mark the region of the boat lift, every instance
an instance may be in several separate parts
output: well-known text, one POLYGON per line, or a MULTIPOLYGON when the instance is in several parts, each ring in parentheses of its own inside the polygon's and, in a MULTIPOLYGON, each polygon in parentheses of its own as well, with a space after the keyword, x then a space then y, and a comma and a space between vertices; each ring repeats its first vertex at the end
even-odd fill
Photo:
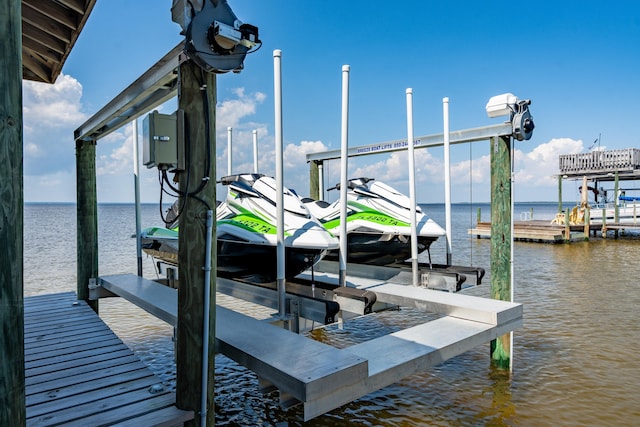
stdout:
MULTIPOLYGON (((451 260, 451 247, 450 220, 447 220, 447 259, 445 264, 418 263, 418 274, 420 285, 425 287, 456 292, 471 286, 480 285, 485 273, 484 269, 479 267, 452 265, 451 260), (466 279, 474 279, 472 284, 468 283, 464 285, 466 279), (454 285, 451 280, 456 280, 454 285), (461 283, 456 281, 462 279, 461 283)), ((408 144, 406 139, 400 139, 353 147, 346 150, 332 150, 307 154, 307 161, 310 165, 311 182, 317 182, 317 188, 312 188, 311 193, 321 199, 324 192, 323 185, 323 170, 325 161, 339 159, 345 154, 349 157, 353 157, 407 150, 408 144)), ((495 137, 513 135, 513 127, 511 122, 507 122, 489 126, 453 131, 448 131, 448 120, 445 120, 445 132, 437 134, 414 137, 414 149, 438 147, 449 144, 458 144, 485 141, 495 137)), ((387 267, 399 269, 411 270, 412 266, 406 262, 393 264, 387 267)), ((363 271, 373 267, 369 266, 356 267, 358 275, 368 275, 363 271)), ((450 216, 450 198, 446 198, 447 212, 450 216)), ((330 267, 323 261, 326 269, 336 269, 336 267, 330 267)), ((448 98, 444 98, 444 104, 448 106, 448 98)), ((411 277, 404 276, 411 282, 411 277)), ((350 263, 350 269, 355 267, 350 263)), ((447 119, 449 114, 444 114, 447 119)))
MULTIPOLYGON (((277 392, 281 407, 286 409, 299 404, 303 405, 304 421, 309 420, 374 391, 480 345, 522 326, 522 304, 446 292, 438 292, 418 287, 403 285, 380 279, 347 277, 347 281, 357 283, 361 298, 368 294, 370 298, 360 307, 365 307, 373 301, 393 306, 409 307, 443 316, 436 319, 345 348, 339 349, 274 325, 280 323, 276 317, 260 320, 217 305, 215 340, 216 350, 256 373, 262 393, 277 392), (292 352, 296 353, 295 364, 291 358, 292 352), (389 353, 389 348, 394 348, 393 357, 389 353)), ((90 283, 91 299, 113 296, 120 296, 175 327, 177 323, 177 290, 132 274, 99 276, 90 283)), ((218 285, 222 288, 229 286, 238 295, 246 289, 240 283, 218 278, 218 285)), ((288 306, 299 305, 300 311, 308 310, 311 299, 298 297, 288 299, 288 306)), ((339 276, 333 275, 331 279, 337 284, 339 276)), ((277 303, 278 295, 270 297, 277 303)), ((354 302, 359 298, 346 298, 354 302)), ((319 294, 324 290, 315 288, 319 294)), ((345 303, 342 310, 350 306, 345 303)))

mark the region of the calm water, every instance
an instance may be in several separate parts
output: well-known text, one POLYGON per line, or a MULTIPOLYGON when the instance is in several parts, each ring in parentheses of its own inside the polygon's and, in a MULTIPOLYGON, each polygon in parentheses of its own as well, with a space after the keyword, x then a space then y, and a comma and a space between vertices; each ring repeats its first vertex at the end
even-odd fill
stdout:
MULTIPOLYGON (((515 300, 524 304, 524 327, 516 331, 514 342, 514 369, 512 375, 490 368, 487 344, 452 359, 422 374, 410 377, 304 424, 312 426, 432 426, 546 426, 563 425, 634 426, 640 424, 640 325, 638 321, 640 302, 640 236, 557 245, 515 242, 515 300)), ((75 290, 76 262, 75 205, 53 204, 28 204, 25 208, 25 296, 75 290)), ((280 411, 275 395, 262 396, 257 390, 257 377, 223 356, 216 356, 216 425, 303 426, 301 409, 280 411)), ((101 315, 124 341, 171 387, 175 382, 175 368, 173 362, 172 328, 121 299, 111 299, 100 302, 101 315)), ((136 273, 133 205, 100 205, 99 210, 100 274, 136 273)), ((453 206, 453 260, 454 264, 483 266, 488 271, 482 285, 465 293, 485 297, 489 296, 489 240, 469 237, 466 230, 475 224, 477 206, 463 205, 453 206)), ((316 338, 330 341, 337 346, 343 346, 425 321, 425 315, 412 310, 377 314, 349 322, 343 331, 331 327, 313 334, 316 338)), ((533 207, 535 219, 552 219, 557 208, 555 204, 518 204, 515 210, 516 219, 533 207)), ((143 209, 143 227, 159 223, 158 206, 145 205, 143 209)), ((425 210, 444 226, 443 205, 426 205, 425 210)), ((444 262, 445 242, 435 242, 432 253, 434 262, 444 262)), ((145 276, 155 278, 153 262, 144 257, 145 276)), ((482 205, 482 220, 489 220, 489 205, 482 205)))

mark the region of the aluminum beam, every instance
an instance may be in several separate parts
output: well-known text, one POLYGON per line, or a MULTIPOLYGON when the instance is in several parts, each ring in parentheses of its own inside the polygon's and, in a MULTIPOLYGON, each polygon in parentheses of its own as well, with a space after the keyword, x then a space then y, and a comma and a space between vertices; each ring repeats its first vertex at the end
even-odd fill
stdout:
MULTIPOLYGON (((458 144, 471 142, 484 141, 496 136, 507 136, 512 135, 513 130, 510 122, 501 123, 501 124, 455 131, 450 131, 450 144, 458 144)), ((353 147, 348 149, 348 157, 352 157, 359 156, 406 150, 408 145, 406 138, 391 141, 353 147)), ((414 149, 442 146, 444 143, 444 133, 415 137, 414 140, 414 149)), ((341 149, 315 153, 307 154, 307 162, 315 161, 320 162, 327 160, 341 158, 341 149)))
POLYGON ((180 43, 123 91, 74 131, 74 140, 96 140, 105 136, 173 97, 177 95, 177 71, 179 56, 183 49, 183 43, 180 43))

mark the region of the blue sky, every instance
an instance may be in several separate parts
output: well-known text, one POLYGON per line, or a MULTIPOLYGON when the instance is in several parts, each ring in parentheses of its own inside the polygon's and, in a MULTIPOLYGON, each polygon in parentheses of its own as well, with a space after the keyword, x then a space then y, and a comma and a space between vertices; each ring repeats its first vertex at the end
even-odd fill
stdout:
MULTIPOLYGON (((218 75, 217 157, 218 177, 227 174, 227 126, 234 127, 234 173, 252 169, 251 130, 259 130, 261 173, 274 174, 273 50, 282 49, 285 183, 303 195, 308 193, 308 170, 305 153, 340 148, 341 66, 350 64, 349 146, 353 146, 406 138, 405 88, 413 88, 415 136, 442 133, 442 97, 449 97, 451 131, 499 123, 486 115, 485 104, 491 96, 507 92, 529 100, 536 125, 532 140, 516 143, 515 201, 556 201, 557 193, 558 154, 585 152, 601 134, 598 149, 640 148, 636 106, 640 93, 640 4, 634 1, 603 2, 583 1, 517 3, 504 1, 463 2, 397 1, 228 0, 239 20, 258 26, 263 47, 246 58, 243 73, 218 75)), ((26 201, 75 201, 75 159, 73 131, 182 40, 179 26, 171 21, 171 0, 99 0, 54 86, 28 82, 23 85, 25 116, 24 192, 26 201)), ((133 202, 132 130, 129 125, 98 142, 98 202, 133 202)), ((489 201, 489 142, 452 146, 452 198, 454 202, 489 201)), ((408 193, 407 154, 394 153, 349 160, 349 176, 372 176, 408 193)), ((416 150, 418 201, 435 203, 444 202, 443 149, 416 150)), ((156 171, 141 168, 142 201, 157 202, 159 197, 156 171)), ((339 163, 328 165, 327 187, 339 181, 339 163)), ((578 200, 577 183, 568 182, 563 190, 565 200, 578 200)), ((161 112, 175 111, 176 101, 167 102, 161 112)))

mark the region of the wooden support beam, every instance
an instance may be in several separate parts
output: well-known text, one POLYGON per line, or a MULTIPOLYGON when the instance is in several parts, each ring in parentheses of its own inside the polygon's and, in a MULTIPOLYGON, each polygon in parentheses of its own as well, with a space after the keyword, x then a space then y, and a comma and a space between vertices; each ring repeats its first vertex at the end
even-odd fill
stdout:
POLYGON ((214 371, 215 321, 215 247, 215 220, 212 232, 212 273, 208 284, 211 288, 209 301, 210 307, 208 346, 209 345, 207 374, 208 380, 207 390, 201 391, 203 356, 203 342, 205 291, 205 269, 206 214, 208 209, 215 209, 216 194, 215 173, 215 131, 216 75, 203 72, 193 61, 186 61, 179 65, 179 108, 185 112, 185 135, 186 171, 179 174, 181 197, 187 199, 180 217, 178 313, 176 360, 177 367, 176 406, 181 409, 192 411, 196 414, 193 421, 185 425, 200 425, 202 392, 206 392, 207 410, 206 424, 211 425, 215 423, 213 376, 214 371))
MULTIPOLYGON (((511 301, 511 212, 511 151, 510 146, 511 138, 507 136, 491 137, 490 143, 491 181, 491 252, 490 257, 491 279, 491 298, 503 301, 511 301)), ((490 348, 492 365, 509 370, 510 364, 510 335, 506 334, 492 341, 490 348)))
POLYGON ((97 207, 96 174, 96 141, 88 141, 76 140, 76 147, 77 223, 77 295, 79 300, 85 300, 98 313, 98 301, 89 301, 89 280, 98 276, 98 230, 97 207))
POLYGON ((20 0, 1 0, 0 5, 0 67, 0 163, 0 238, 3 247, 0 259, 0 425, 24 426, 26 422, 25 399, 24 349, 23 248, 23 147, 21 35, 21 13, 20 0))

